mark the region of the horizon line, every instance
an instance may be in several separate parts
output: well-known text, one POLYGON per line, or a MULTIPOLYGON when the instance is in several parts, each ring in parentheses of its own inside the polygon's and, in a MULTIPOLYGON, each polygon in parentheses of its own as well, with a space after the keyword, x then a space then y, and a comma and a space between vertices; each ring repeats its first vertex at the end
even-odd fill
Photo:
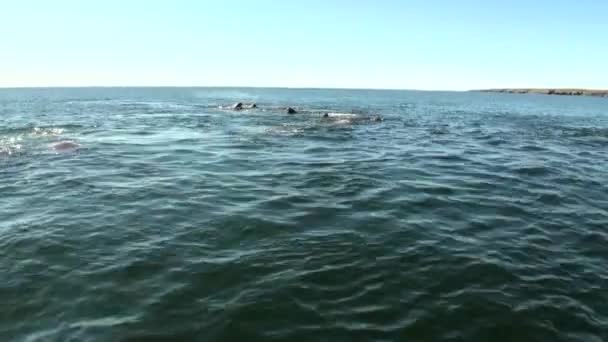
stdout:
POLYGON ((475 89, 465 90, 443 89, 425 89, 403 88, 377 88, 355 87, 300 87, 278 86, 236 86, 232 85, 228 86, 224 85, 214 86, 182 85, 76 85, 53 85, 31 86, 0 86, 0 89, 4 90, 19 89, 69 89, 86 88, 93 89, 122 88, 233 88, 266 89, 276 89, 309 90, 367 90, 390 91, 410 91, 433 92, 465 92, 472 91, 475 89))
POLYGON ((53 85, 29 86, 0 86, 0 90, 37 89, 109 89, 132 88, 210 88, 247 89, 272 89, 295 90, 352 90, 375 91, 407 91, 430 92, 474 92, 500 90, 570 90, 593 91, 608 91, 608 88, 563 87, 494 87, 482 88, 460 89, 427 89, 405 88, 390 88, 342 87, 307 87, 271 86, 245 86, 223 85, 216 86, 190 85, 53 85))

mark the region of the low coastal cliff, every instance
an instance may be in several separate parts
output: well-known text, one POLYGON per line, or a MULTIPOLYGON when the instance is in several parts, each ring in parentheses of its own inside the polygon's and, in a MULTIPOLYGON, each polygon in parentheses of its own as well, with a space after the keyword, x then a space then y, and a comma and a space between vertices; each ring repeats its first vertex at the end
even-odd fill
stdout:
POLYGON ((479 92, 505 93, 516 94, 538 94, 551 95, 574 96, 589 96, 604 97, 608 97, 608 90, 573 89, 537 88, 507 88, 503 89, 495 89, 473 90, 479 92))

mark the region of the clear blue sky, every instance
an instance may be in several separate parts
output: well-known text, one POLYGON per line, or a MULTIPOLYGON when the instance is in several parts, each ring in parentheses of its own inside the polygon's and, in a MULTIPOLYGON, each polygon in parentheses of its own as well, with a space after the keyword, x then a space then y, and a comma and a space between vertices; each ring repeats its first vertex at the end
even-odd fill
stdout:
POLYGON ((99 86, 120 85, 340 87, 354 88, 463 89, 493 87, 573 87, 608 88, 608 1, 602 0, 458 0, 233 0, 1 0, 0 5, 0 86, 99 86))

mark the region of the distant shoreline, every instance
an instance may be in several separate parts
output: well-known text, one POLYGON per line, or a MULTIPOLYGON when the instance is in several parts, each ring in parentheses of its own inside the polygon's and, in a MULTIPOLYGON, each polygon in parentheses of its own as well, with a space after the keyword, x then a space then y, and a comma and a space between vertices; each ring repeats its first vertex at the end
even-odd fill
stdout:
POLYGON ((571 96, 587 96, 604 97, 608 97, 608 90, 577 89, 557 88, 504 88, 502 89, 494 89, 472 90, 475 92, 499 93, 518 94, 537 94, 548 95, 571 96))
POLYGON ((387 91, 396 92, 455 93, 470 92, 493 93, 524 94, 558 95, 567 96, 585 96, 604 97, 608 98, 608 90, 601 90, 570 88, 505 88, 483 89, 464 90, 444 89, 427 89, 405 88, 360 88, 356 87, 352 88, 344 87, 292 87, 270 86, 235 86, 225 85, 211 86, 205 85, 201 86, 193 85, 119 85, 115 86, 107 85, 77 85, 71 86, 68 85, 64 86, 0 86, 0 91, 37 90, 87 89, 89 90, 102 89, 242 89, 265 90, 284 90, 305 91, 316 90, 339 91, 387 91))

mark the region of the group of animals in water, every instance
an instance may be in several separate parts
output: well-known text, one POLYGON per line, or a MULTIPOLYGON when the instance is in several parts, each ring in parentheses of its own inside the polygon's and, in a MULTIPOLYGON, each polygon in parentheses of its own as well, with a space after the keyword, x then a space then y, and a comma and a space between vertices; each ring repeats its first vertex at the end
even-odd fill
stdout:
MULTIPOLYGON (((316 114, 323 120, 335 124, 351 124, 361 122, 380 122, 384 119, 378 115, 366 115, 359 113, 348 113, 313 110, 297 110, 291 107, 269 107, 270 110, 278 112, 283 112, 288 115, 305 114, 316 114)), ((63 140, 54 143, 49 146, 51 150, 57 153, 67 153, 79 150, 81 146, 77 142, 70 140, 63 140)), ((256 110, 260 109, 256 103, 246 103, 239 102, 229 106, 219 106, 220 109, 238 112, 248 110, 256 110)), ((0 150, 1 155, 4 150, 0 150)))
MULTIPOLYGON (((313 111, 309 110, 305 111, 298 111, 291 107, 284 107, 279 109, 290 115, 302 113, 313 113, 320 114, 323 119, 336 121, 339 123, 352 123, 358 121, 370 121, 377 122, 384 121, 382 117, 378 115, 373 115, 369 116, 355 113, 346 113, 323 111, 313 111)), ((220 105, 220 109, 225 109, 227 108, 233 111, 253 110, 258 109, 258 105, 254 103, 245 104, 241 102, 238 102, 229 107, 221 106, 220 105)))

